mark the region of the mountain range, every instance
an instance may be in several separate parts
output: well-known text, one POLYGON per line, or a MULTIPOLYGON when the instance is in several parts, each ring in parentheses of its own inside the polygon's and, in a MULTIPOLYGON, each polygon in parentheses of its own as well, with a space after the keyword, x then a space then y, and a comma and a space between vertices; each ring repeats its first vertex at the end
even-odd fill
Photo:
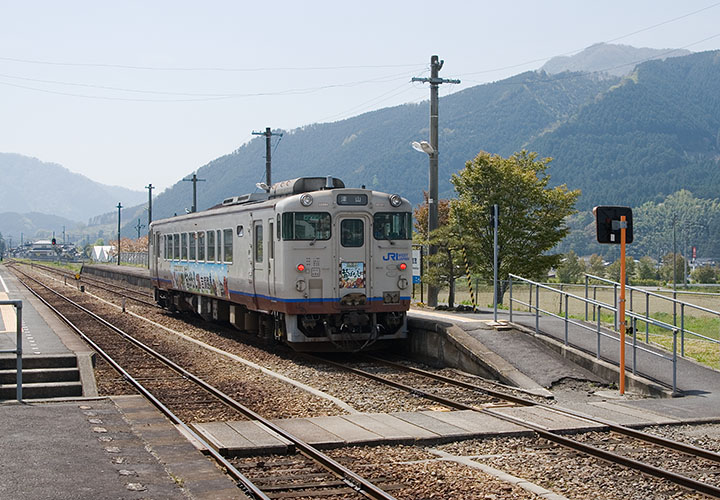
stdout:
MULTIPOLYGON (((678 55, 675 51, 597 44, 575 56, 551 59, 541 70, 526 72, 500 81, 459 91, 440 99, 440 196, 446 198, 454 195, 449 179, 481 150, 505 156, 522 149, 537 151, 541 157, 553 157, 549 171, 552 183, 583 190, 577 206, 585 215, 594 204, 619 204, 638 207, 646 203, 659 203, 683 188, 697 198, 716 199, 720 181, 720 51, 678 55)), ((346 184, 399 193, 418 205, 427 186, 428 157, 411 149, 410 142, 429 138, 429 102, 382 109, 333 123, 313 124, 285 132, 273 155, 273 177, 274 181, 306 175, 340 177, 346 184)), ((230 196, 256 191, 255 183, 264 181, 264 138, 257 138, 197 169, 198 177, 207 180, 198 186, 198 209, 207 208, 230 196)), ((192 203, 192 184, 180 180, 153 200, 154 219, 184 212, 192 203)), ((54 194, 71 204, 95 188, 107 206, 107 197, 121 199, 119 194, 108 195, 105 187, 86 187, 66 194, 56 181, 54 194)), ((143 212, 141 206, 133 208, 122 233, 132 237, 135 220, 143 212)), ((33 198, 30 180, 26 191, 18 190, 14 203, 33 198)), ((82 221, 96 213, 78 206, 82 221)), ((113 221, 111 212, 94 220, 113 221)), ((92 225, 85 229, 92 234, 101 226, 92 225)), ((130 206, 128 195, 122 194, 123 204, 130 206)), ((7 231, 0 214, 0 231, 7 231)), ((139 192, 137 204, 146 200, 139 192)), ((62 215, 57 206, 50 213, 62 215)), ((3 160, 9 155, 0 155, 0 172, 3 160)), ((45 211, 35 206, 26 210, 45 211)))

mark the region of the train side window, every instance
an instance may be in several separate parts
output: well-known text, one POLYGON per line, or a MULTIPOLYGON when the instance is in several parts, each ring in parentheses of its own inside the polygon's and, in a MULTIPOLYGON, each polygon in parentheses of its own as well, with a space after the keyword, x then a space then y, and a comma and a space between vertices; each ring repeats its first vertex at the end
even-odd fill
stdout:
POLYGON ((179 260, 180 258, 180 238, 179 234, 175 234, 173 237, 173 260, 179 260))
POLYGON ((196 259, 197 254, 196 250, 197 246, 197 233, 193 232, 194 233, 189 233, 189 260, 191 261, 195 261, 196 259))
POLYGON ((198 247, 197 254, 198 261, 205 261, 205 233, 206 232, 202 231, 197 233, 198 238, 197 241, 198 247))
POLYGON ((281 220, 281 216, 279 213, 277 216, 276 228, 277 226, 277 240, 280 241, 281 239, 281 231, 282 227, 281 220))
POLYGON ((223 260, 223 256, 222 235, 222 231, 220 230, 216 230, 216 262, 222 262, 223 260))
POLYGON ((345 219, 341 221, 341 244, 345 247, 362 247, 364 243, 364 224, 362 220, 358 219, 345 219))
POLYGON ((273 228, 274 223, 272 219, 269 219, 268 223, 269 225, 269 230, 268 232, 269 236, 268 240, 269 248, 268 247, 269 255, 269 259, 274 259, 274 241, 273 237, 274 233, 273 228))
POLYGON ((181 236, 181 260, 187 260, 188 258, 188 234, 186 233, 182 233, 181 236))
POLYGON ((215 234, 214 230, 212 230, 207 232, 207 262, 215 262, 215 234))
POLYGON ((171 235, 165 235, 163 236, 164 248, 164 258, 166 261, 169 257, 169 240, 170 242, 169 236, 171 235))
POLYGON ((223 232, 223 258, 224 262, 229 263, 233 263, 233 235, 232 229, 225 229, 223 232))
POLYGON ((236 229, 237 236, 239 237, 243 237, 244 235, 244 229, 243 225, 238 225, 236 229))
POLYGON ((255 249, 254 247, 255 262, 263 262, 263 228, 262 223, 256 223, 254 229, 254 241, 255 249))

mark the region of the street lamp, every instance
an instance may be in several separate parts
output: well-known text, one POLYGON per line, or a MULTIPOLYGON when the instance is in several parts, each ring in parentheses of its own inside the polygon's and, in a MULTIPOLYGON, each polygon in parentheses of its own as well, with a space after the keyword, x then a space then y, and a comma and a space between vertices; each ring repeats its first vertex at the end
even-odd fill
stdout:
MULTIPOLYGON (((428 207, 428 242, 432 233, 438 226, 438 215, 436 203, 437 191, 437 157, 435 149, 428 141, 414 141, 410 144, 414 150, 427 154, 430 162, 429 178, 428 207), (435 158, 435 164, 432 163, 435 158)), ((437 288, 428 283, 428 305, 432 307, 437 307, 437 288)), ((428 244, 427 253, 428 257, 436 253, 434 246, 428 244)))
POLYGON ((426 141, 422 141, 418 142, 414 140, 411 144, 412 148, 417 151, 425 153, 431 155, 435 152, 434 148, 426 141))

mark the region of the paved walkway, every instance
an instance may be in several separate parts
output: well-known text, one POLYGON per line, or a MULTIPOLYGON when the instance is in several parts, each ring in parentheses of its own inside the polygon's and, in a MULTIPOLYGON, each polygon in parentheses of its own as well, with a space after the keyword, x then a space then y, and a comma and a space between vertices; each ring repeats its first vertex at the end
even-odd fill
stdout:
MULTIPOLYGON (((706 367, 692 360, 678 357, 677 364, 676 382, 680 397, 660 399, 626 400, 623 404, 656 411, 662 414, 683 419, 707 419, 720 418, 720 372, 706 367)), ((538 361, 538 351, 529 349, 530 343, 526 335, 515 331, 505 332, 478 328, 479 323, 493 320, 493 310, 480 309, 478 313, 461 313, 420 310, 410 311, 422 317, 442 317, 452 322, 496 350, 526 375, 543 380, 543 371, 553 377, 554 367, 538 361)), ((671 359, 665 359, 637 349, 636 370, 639 375, 658 381, 668 387, 672 387, 673 374, 671 354, 637 340, 647 350, 671 359)), ((596 333, 569 323, 567 330, 567 339, 570 346, 596 357, 598 341, 596 333)), ((618 366, 620 357, 618 334, 606 330, 602 331, 609 337, 601 336, 599 353, 601 359, 618 366)), ((539 334, 565 343, 565 323, 562 319, 541 315, 538 319, 539 334)), ((513 312, 513 322, 531 334, 535 331, 536 320, 535 313, 513 312)), ((626 370, 631 374, 633 360, 632 337, 627 337, 626 342, 626 370)), ((498 311, 498 321, 509 321, 508 311, 498 311)))

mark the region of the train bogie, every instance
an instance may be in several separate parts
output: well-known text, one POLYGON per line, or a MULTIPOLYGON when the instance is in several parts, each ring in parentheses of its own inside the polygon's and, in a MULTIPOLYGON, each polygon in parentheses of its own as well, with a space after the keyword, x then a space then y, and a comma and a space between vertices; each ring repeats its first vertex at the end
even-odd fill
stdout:
POLYGON ((276 338, 299 350, 360 350, 407 337, 406 315, 410 300, 409 294, 412 221, 409 203, 401 197, 364 189, 346 189, 340 180, 331 178, 302 178, 275 184, 269 192, 228 199, 223 204, 206 211, 153 222, 150 266, 158 303, 170 309, 191 310, 210 318, 230 321, 239 328, 276 338))

